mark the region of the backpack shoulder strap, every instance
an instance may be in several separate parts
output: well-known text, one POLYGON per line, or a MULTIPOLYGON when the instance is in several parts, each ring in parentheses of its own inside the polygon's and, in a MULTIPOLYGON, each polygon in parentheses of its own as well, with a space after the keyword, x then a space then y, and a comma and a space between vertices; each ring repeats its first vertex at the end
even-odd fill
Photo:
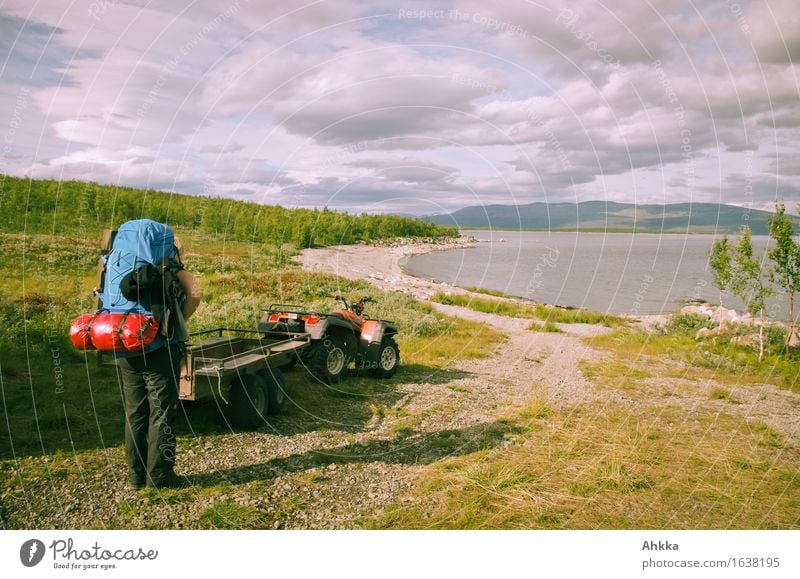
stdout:
POLYGON ((95 287, 98 289, 95 293, 94 309, 99 310, 101 306, 101 301, 99 295, 103 290, 105 279, 107 255, 111 252, 113 244, 117 231, 109 229, 104 229, 101 235, 100 248, 101 252, 98 261, 95 287))

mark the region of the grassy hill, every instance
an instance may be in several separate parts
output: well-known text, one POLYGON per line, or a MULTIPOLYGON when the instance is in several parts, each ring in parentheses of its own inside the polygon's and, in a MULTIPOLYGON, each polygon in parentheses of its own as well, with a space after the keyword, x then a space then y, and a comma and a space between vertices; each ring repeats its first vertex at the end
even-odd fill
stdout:
POLYGON ((177 227, 230 240, 264 242, 279 246, 289 243, 298 248, 352 243, 398 237, 436 237, 457 235, 457 229, 406 217, 382 215, 356 215, 328 210, 292 209, 214 197, 192 196, 175 193, 113 186, 79 181, 38 180, 0 175, 0 217, 5 231, 76 235, 90 230, 92 238, 103 228, 115 228, 124 221, 145 217, 177 227))
MULTIPOLYGON (((738 233, 743 225, 749 225, 754 235, 767 235, 770 212, 735 206, 709 203, 685 203, 662 205, 640 205, 599 201, 589 201, 580 203, 535 203, 523 205, 494 205, 466 207, 452 213, 428 216, 429 220, 434 223, 467 228, 571 230, 632 231, 678 233, 738 233)), ((800 218, 791 216, 796 226, 800 224, 800 218)))

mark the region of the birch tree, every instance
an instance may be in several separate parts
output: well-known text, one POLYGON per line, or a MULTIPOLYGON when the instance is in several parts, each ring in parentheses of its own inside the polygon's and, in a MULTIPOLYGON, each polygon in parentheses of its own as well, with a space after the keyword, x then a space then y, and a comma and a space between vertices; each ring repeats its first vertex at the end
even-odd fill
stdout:
POLYGON ((759 353, 758 360, 762 362, 764 354, 764 342, 765 310, 767 298, 772 295, 773 291, 766 283, 760 260, 755 257, 752 246, 750 228, 745 226, 733 253, 733 273, 730 284, 731 289, 744 303, 749 313, 753 316, 758 316, 760 321, 759 336, 759 353))
POLYGON ((785 207, 783 203, 776 203, 776 211, 769 224, 769 232, 775 244, 768 254, 774 265, 770 273, 770 279, 786 292, 789 304, 789 330, 786 341, 787 347, 796 345, 797 339, 795 327, 795 298, 796 292, 800 291, 800 245, 793 239, 794 233, 793 222, 785 215, 785 207))
POLYGON ((723 291, 727 290, 730 286, 732 274, 732 268, 729 244, 727 234, 723 238, 715 242, 712 246, 709 256, 709 265, 712 272, 714 283, 719 290, 719 305, 723 307, 723 291))

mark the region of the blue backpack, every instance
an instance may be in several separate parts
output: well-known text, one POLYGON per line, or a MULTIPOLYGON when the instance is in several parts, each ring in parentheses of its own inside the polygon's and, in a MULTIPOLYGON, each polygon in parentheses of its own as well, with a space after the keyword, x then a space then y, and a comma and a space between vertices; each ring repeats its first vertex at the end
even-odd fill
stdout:
POLYGON ((159 327, 157 339, 144 348, 143 352, 152 351, 162 346, 166 341, 185 341, 185 328, 180 311, 183 291, 176 274, 182 267, 176 258, 174 234, 169 226, 147 219, 127 221, 119 227, 113 240, 110 252, 102 257, 104 266, 99 294, 100 310, 113 313, 140 314, 154 317, 159 327))

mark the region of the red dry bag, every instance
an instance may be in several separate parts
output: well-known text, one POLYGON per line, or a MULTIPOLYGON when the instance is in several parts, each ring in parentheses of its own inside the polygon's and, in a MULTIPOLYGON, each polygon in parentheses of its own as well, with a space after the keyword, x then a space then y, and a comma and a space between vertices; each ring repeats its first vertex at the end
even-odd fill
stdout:
POLYGON ((70 327, 70 340, 73 346, 79 350, 90 350, 95 349, 92 343, 90 333, 90 327, 95 314, 85 314, 74 319, 70 327))
POLYGON ((82 350, 93 349, 109 352, 139 351, 148 346, 154 341, 158 333, 158 324, 151 316, 131 313, 112 313, 105 312, 92 315, 88 314, 80 316, 73 321, 70 330, 70 339, 75 347, 82 350))

